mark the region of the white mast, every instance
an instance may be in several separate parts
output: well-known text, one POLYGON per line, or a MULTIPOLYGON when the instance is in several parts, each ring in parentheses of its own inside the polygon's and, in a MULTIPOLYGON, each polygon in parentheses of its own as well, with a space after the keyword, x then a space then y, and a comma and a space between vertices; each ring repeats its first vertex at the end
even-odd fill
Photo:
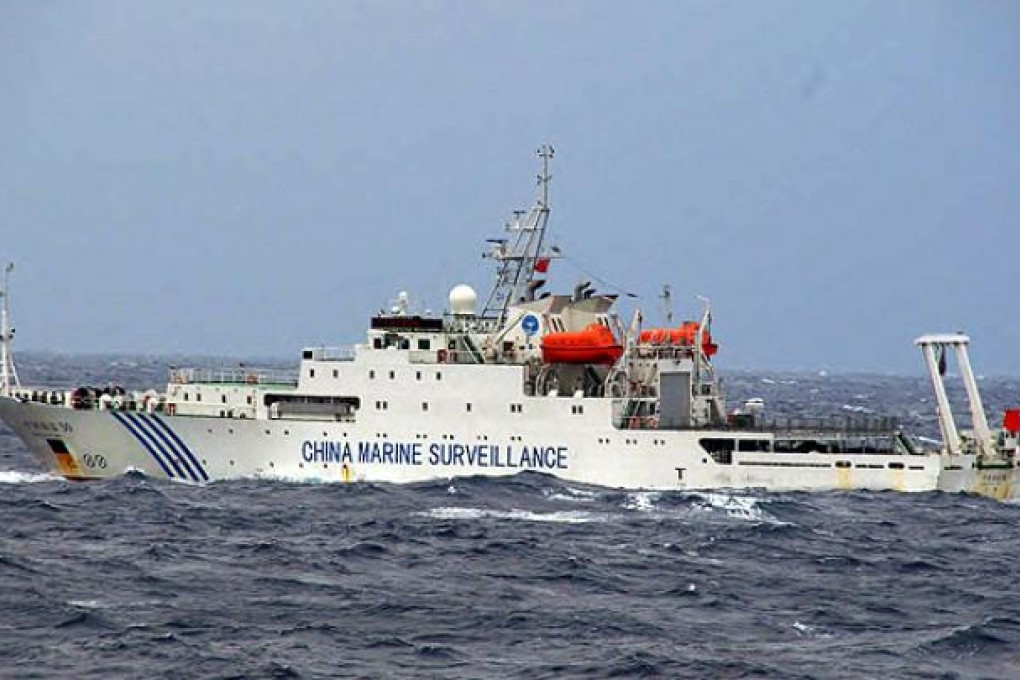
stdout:
POLYGON ((504 323, 509 306, 528 298, 530 285, 535 277, 536 271, 542 270, 559 251, 553 247, 548 253, 543 251, 543 244, 549 213, 549 183, 552 177, 549 171, 549 162, 554 156, 554 149, 549 145, 543 145, 537 152, 542 161, 542 173, 538 175, 539 197, 527 214, 516 212, 514 219, 505 229, 513 235, 510 239, 495 239, 490 250, 483 256, 495 260, 497 264, 496 282, 485 305, 483 316, 496 319, 498 325, 504 323), (539 265, 540 260, 546 261, 543 265, 539 265))
POLYGON ((0 311, 0 396, 11 396, 15 386, 20 388, 20 384, 14 364, 11 347, 14 331, 10 326, 10 302, 9 285, 10 275, 14 267, 14 263, 9 261, 4 270, 4 276, 3 287, 0 291, 0 297, 3 301, 3 305, 0 311))

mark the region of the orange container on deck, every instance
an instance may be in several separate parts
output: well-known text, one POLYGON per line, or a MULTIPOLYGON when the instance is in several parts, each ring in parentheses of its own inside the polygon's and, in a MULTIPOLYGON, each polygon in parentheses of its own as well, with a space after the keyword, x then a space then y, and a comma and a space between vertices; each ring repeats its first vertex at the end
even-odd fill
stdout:
POLYGON ((549 333, 542 338, 541 345, 543 361, 547 363, 603 364, 614 364, 623 353, 623 348, 616 340, 609 328, 594 322, 581 331, 569 332, 549 333))
MULTIPOLYGON (((641 331, 638 341, 643 344, 685 346, 693 346, 696 342, 700 324, 693 321, 686 321, 676 328, 652 328, 641 331)), ((712 342, 710 330, 705 330, 702 335, 702 350, 705 355, 710 357, 716 354, 718 350, 718 346, 712 342)))

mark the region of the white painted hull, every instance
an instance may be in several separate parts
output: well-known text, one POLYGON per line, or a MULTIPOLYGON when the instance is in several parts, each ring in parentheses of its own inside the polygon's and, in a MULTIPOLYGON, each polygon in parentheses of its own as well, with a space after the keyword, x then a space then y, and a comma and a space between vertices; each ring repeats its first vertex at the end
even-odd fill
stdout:
POLYGON ((422 423, 391 421, 366 424, 157 415, 104 411, 83 411, 0 398, 0 415, 45 466, 71 479, 109 478, 134 469, 152 477, 196 483, 239 478, 277 478, 306 481, 407 483, 469 475, 504 476, 527 470, 542 472, 569 481, 615 488, 660 490, 681 489, 760 488, 774 491, 847 489, 969 492, 1010 499, 1020 487, 1018 467, 978 470, 974 456, 734 452, 730 463, 718 463, 698 446, 698 437, 727 435, 703 430, 623 430, 542 422, 542 427, 523 425, 513 431, 490 426, 480 433, 479 424, 465 419, 438 432, 423 431, 422 423))

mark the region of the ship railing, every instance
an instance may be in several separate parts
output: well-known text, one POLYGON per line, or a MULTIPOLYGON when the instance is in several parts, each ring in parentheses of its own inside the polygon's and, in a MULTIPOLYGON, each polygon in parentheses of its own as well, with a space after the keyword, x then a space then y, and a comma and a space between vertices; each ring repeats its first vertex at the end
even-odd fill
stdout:
POLYGON ((658 359, 679 359, 692 358, 694 354, 693 346, 672 345, 638 344, 634 346, 634 352, 638 358, 647 359, 651 358, 658 359))
POLYGON ((479 363, 478 357, 470 351, 439 349, 437 350, 411 350, 409 353, 409 361, 413 364, 475 364, 479 363))
POLYGON ((33 403, 79 410, 101 410, 151 412, 162 411, 165 397, 155 390, 137 391, 129 391, 120 386, 93 387, 80 386, 75 388, 31 387, 16 388, 12 393, 12 397, 24 403, 33 403))
POLYGON ((25 386, 13 387, 10 396, 19 401, 63 406, 67 404, 74 388, 37 387, 25 386))
POLYGON ((860 434, 887 435, 901 430, 899 419, 891 416, 854 416, 788 417, 754 418, 747 416, 742 418, 738 416, 726 425, 724 429, 734 429, 781 433, 796 433, 807 432, 823 434, 844 434, 855 435, 860 434))
POLYGON ((268 385, 275 386, 296 387, 298 383, 298 377, 295 371, 278 370, 254 369, 240 367, 220 369, 192 368, 184 368, 172 369, 170 373, 170 382, 174 384, 190 384, 194 383, 209 384, 268 385))
POLYGON ((318 347, 307 349, 305 358, 320 361, 354 361, 356 353, 356 346, 350 345, 345 346, 325 347, 318 347))
POLYGON ((495 319, 470 316, 465 317, 453 315, 448 315, 445 319, 445 326, 447 331, 457 333, 476 333, 490 334, 496 332, 500 329, 495 319))

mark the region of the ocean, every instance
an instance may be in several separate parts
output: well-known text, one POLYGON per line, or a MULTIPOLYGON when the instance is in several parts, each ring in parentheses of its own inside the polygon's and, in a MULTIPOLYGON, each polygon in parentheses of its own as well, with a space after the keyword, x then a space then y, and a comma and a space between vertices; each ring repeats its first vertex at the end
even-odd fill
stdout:
MULTIPOLYGON (((10 431, 0 427, 0 677, 85 678, 325 678, 329 677, 550 678, 636 677, 913 678, 1020 678, 1020 506, 966 495, 881 493, 631 492, 569 484, 533 472, 506 479, 463 478, 407 486, 303 484, 251 480, 190 486, 131 475, 104 482, 70 483, 42 471, 10 431)), ((924 436, 938 436, 928 383, 923 377, 740 371, 728 378, 730 404, 762 396, 771 412, 781 414, 890 413, 924 436)), ((18 359, 24 383, 105 384, 107 375, 132 388, 159 386, 175 357, 90 357, 30 355, 18 359)), ((1020 405, 1020 379, 987 377, 980 380, 990 418, 997 421, 1004 406, 1020 405)))

